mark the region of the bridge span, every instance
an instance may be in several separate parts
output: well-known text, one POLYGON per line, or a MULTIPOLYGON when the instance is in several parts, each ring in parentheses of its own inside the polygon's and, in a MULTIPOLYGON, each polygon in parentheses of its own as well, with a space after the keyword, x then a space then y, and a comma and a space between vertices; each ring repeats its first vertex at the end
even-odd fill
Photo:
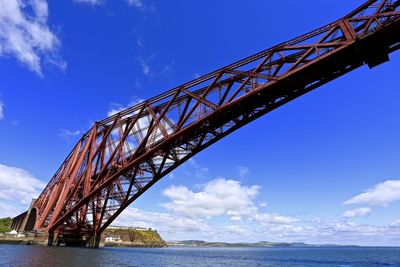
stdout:
POLYGON ((95 247, 99 245, 101 234, 121 212, 159 180, 193 156, 241 127, 279 107, 365 64, 372 68, 389 60, 389 54, 400 48, 400 0, 370 0, 341 19, 229 65, 147 100, 96 123, 78 142, 51 179, 38 198, 32 204, 28 212, 14 219, 13 227, 23 231, 31 231, 38 235, 46 235, 49 245, 55 245, 61 242, 95 247), (22 223, 34 220, 28 226, 22 223))

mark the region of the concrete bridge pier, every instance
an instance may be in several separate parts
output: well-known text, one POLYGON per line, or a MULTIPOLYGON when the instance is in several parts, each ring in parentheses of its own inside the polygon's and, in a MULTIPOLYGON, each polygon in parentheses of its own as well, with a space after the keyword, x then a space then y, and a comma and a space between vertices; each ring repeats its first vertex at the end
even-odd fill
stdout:
POLYGON ((93 237, 89 237, 86 244, 86 247, 91 248, 95 248, 102 247, 104 246, 104 242, 101 237, 101 235, 97 235, 93 237))

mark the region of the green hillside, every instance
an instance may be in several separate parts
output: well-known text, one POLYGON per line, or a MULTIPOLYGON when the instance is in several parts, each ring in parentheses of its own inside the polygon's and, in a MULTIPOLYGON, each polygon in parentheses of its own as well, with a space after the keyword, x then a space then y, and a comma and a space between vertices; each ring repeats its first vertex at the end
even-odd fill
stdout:
POLYGON ((111 235, 114 236, 119 236, 125 244, 127 242, 131 243, 126 245, 138 246, 153 247, 163 247, 167 245, 166 243, 157 232, 156 230, 152 230, 150 229, 145 231, 141 230, 121 228, 106 229, 103 234, 104 238, 111 235))
POLYGON ((10 230, 12 219, 9 217, 5 218, 1 218, 0 221, 0 233, 5 233, 11 231, 11 228, 10 230))

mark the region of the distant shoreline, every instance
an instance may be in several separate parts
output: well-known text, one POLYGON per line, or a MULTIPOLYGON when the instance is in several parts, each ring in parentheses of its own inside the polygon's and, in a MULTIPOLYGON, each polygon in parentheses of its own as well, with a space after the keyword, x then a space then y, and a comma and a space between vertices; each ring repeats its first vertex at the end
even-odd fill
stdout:
POLYGON ((219 247, 246 248, 330 248, 353 247, 361 247, 356 245, 348 245, 326 244, 310 244, 302 243, 280 242, 273 242, 263 241, 252 243, 239 243, 217 242, 209 242, 198 240, 187 240, 183 241, 171 241, 166 243, 170 247, 215 247, 215 248, 219 247))
MULTIPOLYGON (((365 248, 388 249, 386 248, 400 249, 400 246, 370 246, 348 245, 322 245, 314 244, 312 245, 308 244, 305 246, 265 246, 255 245, 258 243, 226 243, 230 245, 209 245, 205 244, 201 245, 176 245, 177 241, 172 242, 167 242, 167 245, 163 246, 146 245, 142 244, 138 244, 127 242, 123 242, 117 244, 113 242, 108 242, 104 244, 104 248, 141 248, 145 249, 152 248, 156 249, 163 248, 217 248, 250 248, 248 249, 255 248, 253 249, 260 248, 269 249, 273 248, 282 249, 298 249, 305 248, 303 249, 314 248, 327 248, 325 249, 334 248, 365 248)), ((26 240, 16 239, 0 239, 0 245, 15 245, 19 246, 21 245, 44 246, 26 240)))

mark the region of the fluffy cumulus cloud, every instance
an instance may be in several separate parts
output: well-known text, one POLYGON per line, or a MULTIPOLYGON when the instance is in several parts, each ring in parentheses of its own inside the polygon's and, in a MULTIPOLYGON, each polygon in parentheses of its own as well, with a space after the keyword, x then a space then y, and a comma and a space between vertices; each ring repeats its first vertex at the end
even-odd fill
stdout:
POLYGON ((283 224, 274 224, 269 227, 261 228, 256 225, 238 220, 232 220, 233 225, 217 225, 206 219, 185 217, 178 214, 152 212, 148 212, 135 208, 127 208, 116 220, 112 225, 123 226, 142 226, 157 229, 164 239, 169 240, 200 239, 211 241, 225 241, 229 242, 258 241, 267 239, 275 241, 280 240, 284 240, 282 236, 289 237, 294 234, 298 235, 304 229, 299 226, 283 224))
POLYGON ((344 212, 342 216, 346 218, 363 217, 364 217, 370 214, 372 210, 368 207, 361 207, 363 208, 359 208, 350 210, 344 212))
POLYGON ((143 226, 153 228, 166 235, 169 239, 180 238, 190 235, 190 233, 196 233, 200 231, 209 231, 213 228, 204 220, 188 218, 167 213, 148 212, 135 208, 127 208, 116 220, 112 225, 125 226, 132 226, 132 224, 139 226, 143 226))
MULTIPOLYGON (((259 194, 260 188, 258 185, 247 186, 242 184, 238 181, 221 178, 217 178, 208 182, 201 187, 200 191, 196 192, 184 186, 171 186, 164 190, 162 193, 172 201, 161 204, 175 215, 173 216, 188 218, 195 220, 204 220, 210 222, 215 216, 220 219, 229 218, 229 222, 234 225, 228 225, 221 227, 214 227, 208 229, 207 236, 208 239, 218 240, 217 236, 223 240, 238 241, 243 241, 243 238, 255 241, 261 238, 267 238, 268 233, 274 233, 275 236, 280 231, 287 233, 293 232, 297 234, 302 230, 302 227, 294 225, 300 221, 294 217, 271 213, 260 212, 254 201, 259 194)), ((269 240, 273 236, 268 236, 269 240)))
POLYGON ((344 204, 361 204, 375 206, 386 206, 395 201, 400 200, 400 180, 388 180, 378 184, 368 189, 363 193, 359 194, 344 202, 344 204))
POLYGON ((191 217, 207 217, 216 216, 224 214, 230 214, 236 216, 238 216, 248 210, 253 206, 252 200, 259 194, 259 186, 243 186, 237 181, 220 178, 211 181, 204 185, 203 191, 199 192, 194 192, 186 187, 182 186, 172 186, 164 190, 163 194, 169 198, 172 201, 161 205, 168 209, 179 214, 191 217))
POLYGON ((148 212, 135 208, 127 208, 112 225, 125 226, 142 226, 157 229, 164 239, 171 240, 200 239, 210 241, 243 242, 255 242, 265 240, 275 242, 305 242, 315 244, 336 243, 334 244, 382 245, 398 244, 393 240, 397 240, 400 233, 400 221, 394 222, 388 226, 377 226, 366 224, 360 224, 345 220, 328 220, 316 219, 305 221, 300 221, 294 218, 277 215, 262 216, 258 219, 265 221, 263 223, 242 218, 236 218, 232 220, 226 225, 221 225, 210 220, 197 218, 190 218, 176 214, 166 213, 148 212))
POLYGON ((43 62, 48 62, 64 70, 67 64, 59 57, 58 52, 60 42, 56 35, 52 32, 47 24, 48 14, 48 6, 46 0, 29 0, 25 1, 15 0, 0 0, 0 56, 13 56, 20 62, 36 73, 42 76, 42 66, 43 62))
POLYGON ((37 197, 46 185, 46 184, 34 177, 32 174, 25 170, 20 168, 7 166, 0 163, 0 200, 23 204, 25 205, 30 204, 32 198, 37 197))
MULTIPOLYGON (((260 194, 260 187, 256 185, 243 185, 239 181, 221 178, 217 178, 202 185, 195 190, 181 185, 170 186, 162 192, 170 201, 160 205, 166 209, 164 212, 148 212, 135 208, 127 208, 116 221, 113 225, 133 225, 156 228, 165 240, 201 239, 211 241, 242 242, 255 242, 263 240, 275 242, 304 242, 316 244, 326 243, 368 245, 400 245, 398 238, 400 231, 400 221, 394 221, 387 225, 372 225, 350 221, 354 218, 368 215, 372 210, 368 207, 364 207, 346 211, 342 217, 326 219, 301 219, 293 216, 261 211, 257 199, 260 194)), ((268 209, 269 205, 263 208, 268 209)))

